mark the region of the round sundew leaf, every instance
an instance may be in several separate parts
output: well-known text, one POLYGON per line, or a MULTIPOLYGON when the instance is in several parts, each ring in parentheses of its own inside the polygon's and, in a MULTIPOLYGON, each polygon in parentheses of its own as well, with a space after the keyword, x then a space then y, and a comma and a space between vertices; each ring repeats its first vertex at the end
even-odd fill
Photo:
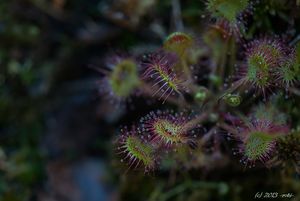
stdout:
POLYGON ((282 78, 282 80, 283 82, 288 84, 288 85, 296 80, 296 75, 297 75, 295 71, 292 69, 286 66, 286 67, 281 68, 282 78))
POLYGON ((276 46, 279 45, 275 43, 273 44, 265 44, 263 43, 262 45, 258 46, 259 51, 264 52, 269 55, 270 58, 279 58, 282 54, 280 47, 276 46))
POLYGON ((137 66, 135 62, 129 59, 125 59, 116 65, 111 74, 109 78, 109 82, 113 92, 116 96, 123 97, 128 97, 135 88, 138 87, 139 83, 140 83, 137 70, 137 66))
POLYGON ((175 91, 179 91, 177 89, 177 85, 172 78, 172 76, 171 78, 167 71, 165 71, 159 67, 157 65, 157 70, 161 78, 164 82, 165 83, 171 88, 175 91))
POLYGON ((169 148, 179 145, 185 144, 193 146, 194 144, 191 143, 193 139, 195 130, 199 128, 198 122, 196 118, 192 118, 185 113, 185 111, 179 113, 175 113, 172 111, 159 111, 159 110, 155 112, 151 112, 147 115, 141 118, 140 122, 144 130, 144 135, 151 141, 153 145, 161 145, 165 146, 169 148))
POLYGON ((185 33, 179 32, 174 32, 168 36, 164 42, 163 46, 165 50, 172 52, 175 52, 179 57, 183 56, 187 49, 191 47, 193 45, 193 41, 192 37, 185 33))
POLYGON ((167 120, 159 120, 153 123, 153 130, 159 137, 163 141, 167 144, 171 144, 183 142, 184 140, 184 138, 181 131, 182 127, 183 126, 178 125, 167 120))
POLYGON ((132 135, 133 136, 128 136, 125 141, 123 146, 128 154, 132 161, 135 161, 135 159, 142 162, 146 167, 150 167, 153 166, 154 162, 153 149, 150 145, 143 142, 136 136, 132 135))
POLYGON ((275 141, 274 140, 274 136, 272 136, 269 134, 262 132, 256 131, 258 132, 253 132, 249 134, 249 136, 245 142, 244 149, 244 154, 248 159, 252 161, 261 160, 269 156, 269 155, 272 150, 273 145, 275 141))
POLYGON ((249 3, 248 0, 209 0, 207 3, 207 9, 211 12, 214 17, 222 17, 233 23, 236 22, 236 19, 241 12, 246 9, 249 3))
POLYGON ((251 55, 248 59, 248 69, 247 76, 248 80, 252 81, 253 82, 259 86, 267 86, 270 79, 270 75, 269 71, 271 67, 268 63, 265 57, 261 55, 251 55))
POLYGON ((288 54, 288 46, 279 39, 275 38, 266 38, 258 39, 254 40, 244 47, 247 47, 246 54, 246 63, 247 68, 246 70, 246 74, 242 75, 245 81, 244 83, 252 86, 262 92, 264 96, 271 91, 270 89, 275 87, 279 88, 283 87, 284 83, 282 82, 283 74, 280 69, 281 64, 292 58, 288 54))
POLYGON ((252 55, 248 58, 248 62, 249 68, 252 68, 258 71, 268 71, 270 67, 268 64, 268 63, 265 57, 261 55, 257 54, 253 55, 252 55))
POLYGON ((149 81, 153 83, 152 88, 155 90, 153 95, 159 95, 160 97, 159 99, 167 100, 170 95, 180 94, 187 89, 185 85, 186 80, 182 76, 181 74, 177 73, 174 69, 177 64, 179 60, 177 54, 173 53, 161 51, 156 53, 149 56, 149 60, 143 64, 144 68, 143 77, 144 80, 149 81))

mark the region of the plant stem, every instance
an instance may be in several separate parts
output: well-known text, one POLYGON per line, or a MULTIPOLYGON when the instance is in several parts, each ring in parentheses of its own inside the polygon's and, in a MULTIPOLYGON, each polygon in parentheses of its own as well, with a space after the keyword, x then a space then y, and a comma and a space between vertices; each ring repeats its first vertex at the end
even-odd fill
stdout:
POLYGON ((206 119, 207 119, 208 115, 208 113, 204 113, 191 120, 188 123, 187 122, 183 128, 183 131, 188 131, 192 129, 198 124, 202 122, 206 119))
POLYGON ((172 21, 174 25, 176 31, 183 31, 184 29, 183 20, 182 22, 181 8, 180 1, 178 0, 172 0, 172 21))
POLYGON ((228 124, 224 123, 219 123, 218 126, 223 129, 233 134, 238 135, 238 132, 230 126, 228 124))

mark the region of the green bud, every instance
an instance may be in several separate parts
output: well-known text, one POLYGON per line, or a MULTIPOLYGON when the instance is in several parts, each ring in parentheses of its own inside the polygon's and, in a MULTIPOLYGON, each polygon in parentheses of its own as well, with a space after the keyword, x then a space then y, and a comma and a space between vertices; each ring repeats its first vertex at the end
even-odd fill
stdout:
POLYGON ((203 102, 208 96, 208 92, 207 89, 206 89, 202 87, 198 89, 194 96, 195 101, 199 102, 203 102))
POLYGON ((242 99, 240 95, 236 94, 228 94, 226 95, 225 95, 223 99, 224 99, 225 102, 229 105, 233 107, 236 107, 240 105, 242 101, 242 99))

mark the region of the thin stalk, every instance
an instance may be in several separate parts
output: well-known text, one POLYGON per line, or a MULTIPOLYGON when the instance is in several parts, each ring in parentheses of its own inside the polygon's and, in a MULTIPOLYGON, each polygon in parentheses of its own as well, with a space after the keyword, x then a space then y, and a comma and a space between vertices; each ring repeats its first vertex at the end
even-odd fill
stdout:
POLYGON ((182 19, 181 8, 180 1, 178 0, 172 0, 172 22, 174 26, 176 31, 183 31, 184 29, 184 27, 182 19))
POLYGON ((197 124, 201 123, 205 120, 207 119, 208 115, 208 113, 204 113, 191 120, 187 123, 186 123, 182 129, 184 132, 185 130, 185 132, 190 130, 194 128, 197 124))
POLYGON ((224 76, 226 63, 227 61, 227 54, 229 45, 229 41, 231 40, 227 40, 224 42, 224 46, 222 52, 221 57, 220 57, 218 62, 217 65, 216 75, 221 79, 221 83, 223 83, 224 76))
POLYGON ((225 123, 219 123, 218 126, 223 129, 233 134, 238 135, 238 132, 233 128, 227 124, 225 123))
POLYGON ((184 53, 181 59, 181 62, 185 76, 186 76, 187 80, 193 80, 192 77, 192 75, 191 70, 187 64, 187 60, 186 57, 187 59, 186 53, 184 53))
POLYGON ((236 60, 236 45, 235 40, 232 36, 229 40, 230 52, 229 63, 228 67, 229 67, 226 73, 228 74, 226 75, 232 75, 234 72, 234 68, 236 60))

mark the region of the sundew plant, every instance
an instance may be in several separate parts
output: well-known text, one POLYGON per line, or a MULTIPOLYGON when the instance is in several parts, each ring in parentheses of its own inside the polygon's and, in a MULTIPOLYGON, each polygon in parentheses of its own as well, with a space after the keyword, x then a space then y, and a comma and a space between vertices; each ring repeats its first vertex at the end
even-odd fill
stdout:
MULTIPOLYGON (((114 164, 122 174, 131 176, 140 173, 146 177, 156 177, 163 178, 178 185, 183 181, 181 192, 207 184, 199 182, 203 178, 215 178, 208 175, 226 170, 232 166, 231 174, 242 172, 243 176, 258 171, 273 171, 291 178, 300 173, 300 114, 299 105, 300 57, 299 16, 299 1, 247 0, 208 0, 196 2, 190 7, 183 2, 184 8, 197 12, 197 5, 202 5, 204 9, 198 11, 201 15, 197 26, 188 27, 189 13, 172 13, 177 17, 171 29, 163 35, 159 43, 143 41, 145 48, 129 49, 117 54, 108 54, 105 64, 99 68, 102 75, 99 86, 99 94, 113 106, 113 113, 123 111, 118 122, 113 144, 114 164), (276 27, 277 19, 281 23, 276 27), (290 12, 294 14, 288 15, 284 14, 290 12)), ((167 195, 162 193, 165 186, 157 187, 157 194, 152 194, 154 200, 164 200, 176 195, 176 188, 167 195)), ((215 188, 214 184, 208 182, 206 188, 215 188)), ((223 193, 230 193, 226 186, 223 193)))
MULTIPOLYGON (((142 169, 146 172, 160 171, 166 161, 174 160, 175 167, 179 168, 183 167, 187 169, 208 164, 197 163, 195 159, 201 154, 208 155, 202 148, 208 144, 214 148, 214 152, 237 155, 241 162, 241 166, 248 168, 256 166, 276 166, 284 161, 280 147, 292 137, 298 138, 299 129, 297 116, 292 116, 290 110, 298 111, 296 99, 299 95, 300 61, 299 45, 297 36, 284 32, 276 34, 259 32, 253 33, 248 28, 250 19, 255 23, 256 7, 262 2, 242 1, 230 1, 212 0, 205 2, 207 15, 207 27, 201 33, 191 30, 186 30, 175 31, 169 34, 157 49, 141 52, 136 55, 113 55, 107 63, 105 75, 101 82, 100 93, 108 98, 117 110, 121 107, 127 107, 135 104, 134 99, 139 98, 143 103, 145 107, 153 108, 140 116, 130 124, 123 126, 116 134, 116 149, 121 161, 127 164, 131 170, 142 169), (233 146, 233 152, 223 153, 222 146, 232 140, 236 142, 233 146), (288 103, 289 109, 283 107, 282 103, 288 103)), ((299 157, 291 156, 295 171, 299 171, 299 157)), ((131 107, 130 113, 136 109, 131 107)))

